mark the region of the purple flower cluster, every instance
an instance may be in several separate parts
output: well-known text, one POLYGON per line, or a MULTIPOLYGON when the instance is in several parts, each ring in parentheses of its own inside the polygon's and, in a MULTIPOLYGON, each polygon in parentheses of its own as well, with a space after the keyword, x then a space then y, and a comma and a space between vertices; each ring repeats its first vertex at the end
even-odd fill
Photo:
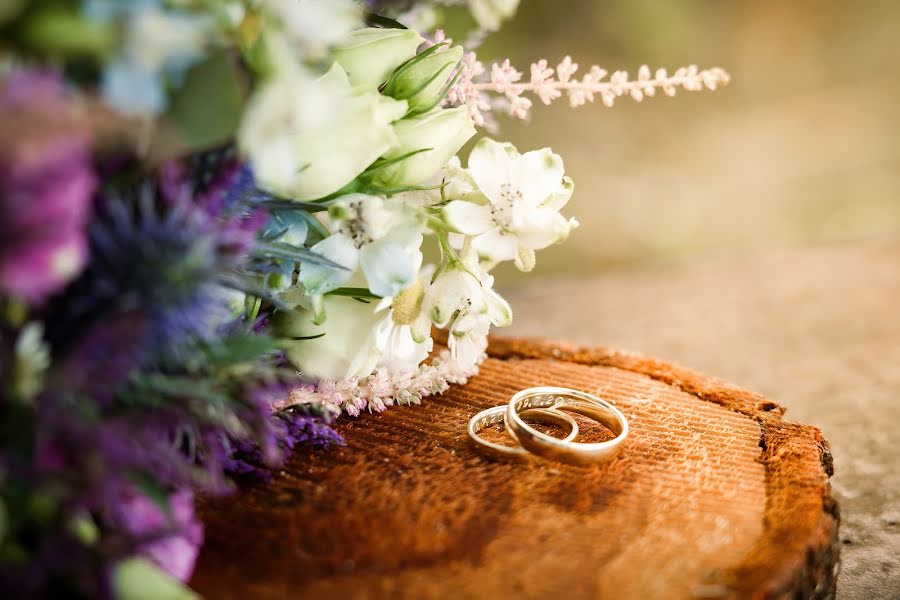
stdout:
POLYGON ((342 437, 319 416, 305 414, 295 411, 288 410, 277 414, 274 423, 271 440, 277 444, 278 455, 274 456, 267 456, 265 450, 258 445, 245 442, 235 442, 233 451, 226 462, 226 470, 234 475, 264 481, 270 480, 272 476, 271 467, 280 463, 289 451, 301 446, 317 448, 326 448, 332 445, 341 445, 345 443, 342 437))
POLYGON ((218 494, 233 490, 232 475, 267 477, 298 446, 320 447, 344 443, 323 415, 296 409, 276 413, 274 407, 289 394, 294 373, 282 367, 276 345, 264 334, 265 314, 247 313, 244 293, 236 290, 257 269, 269 268, 278 261, 258 253, 257 240, 269 217, 261 202, 269 198, 255 188, 252 174, 230 147, 163 164, 156 175, 147 175, 131 157, 107 157, 100 169, 94 164, 90 119, 77 112, 58 76, 20 71, 0 81, 0 138, 6 143, 0 147, 0 308, 15 306, 25 314, 0 310, 0 505, 4 531, 0 537, 0 589, 14 597, 115 597, 112 573, 123 559, 145 557, 182 582, 189 578, 204 535, 193 506, 195 493, 218 494), (18 344, 29 321, 41 332, 24 350, 18 344), (16 387, 15 380, 24 374, 32 378, 26 386, 16 387))
POLYGON ((136 540, 136 553, 149 559, 166 572, 181 581, 187 581, 191 575, 203 538, 203 525, 196 519, 192 492, 183 489, 172 493, 167 499, 168 511, 131 486, 122 490, 117 507, 117 526, 136 540))
POLYGON ((16 71, 8 76, 0 93, 0 110, 4 114, 0 126, 0 138, 5 142, 0 154, 0 292, 38 304, 62 287, 81 271, 87 260, 87 246, 84 229, 90 212, 91 200, 96 181, 89 162, 90 137, 73 116, 60 80, 51 74, 16 71))

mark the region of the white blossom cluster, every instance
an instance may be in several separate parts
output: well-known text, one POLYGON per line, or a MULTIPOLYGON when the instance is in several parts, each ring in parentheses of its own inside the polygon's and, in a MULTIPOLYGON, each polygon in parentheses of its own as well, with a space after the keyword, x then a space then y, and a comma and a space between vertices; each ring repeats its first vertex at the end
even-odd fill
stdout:
POLYGON ((269 273, 260 283, 279 305, 269 321, 269 331, 283 341, 284 355, 308 383, 294 393, 290 402, 320 402, 356 415, 363 410, 379 411, 392 404, 416 402, 472 375, 483 358, 491 326, 509 326, 513 316, 509 305, 493 288, 492 267, 508 260, 528 272, 535 266, 535 252, 564 240, 578 223, 559 214, 574 189, 560 157, 547 148, 521 154, 511 145, 484 138, 475 145, 464 168, 456 153, 476 132, 467 108, 441 106, 463 57, 463 49, 444 40, 430 45, 414 31, 399 29, 358 29, 330 50, 333 61, 325 74, 315 78, 293 56, 289 37, 269 36, 268 55, 274 70, 251 100, 239 134, 239 146, 251 162, 257 184, 280 202, 271 243, 302 250, 310 258, 269 273), (447 330, 447 350, 426 366, 433 351, 432 330, 447 330), (423 265, 423 245, 434 244, 442 256, 438 264, 423 265))
MULTIPOLYGON (((464 167, 457 154, 480 126, 490 125, 490 111, 501 105, 514 117, 527 118, 534 97, 547 105, 566 94, 572 107, 599 99, 608 106, 625 94, 638 101, 657 92, 672 96, 678 86, 690 92, 727 83, 729 75, 720 69, 681 68, 671 75, 641 66, 634 81, 623 70, 609 74, 595 65, 577 79, 578 66, 568 56, 552 68, 545 59, 532 64, 528 80, 506 60, 488 68, 439 31, 428 41, 412 29, 366 28, 329 34, 324 75, 316 75, 296 57, 298 21, 284 18, 284 31, 268 32, 264 42, 267 76, 248 104, 238 137, 239 147, 252 166, 257 184, 277 201, 271 243, 305 258, 268 273, 260 283, 277 307, 269 322, 269 330, 283 341, 284 355, 305 380, 286 403, 318 402, 354 415, 400 403, 415 403, 473 375, 484 358, 489 328, 511 324, 512 308, 493 288, 492 268, 508 260, 523 272, 535 268, 537 251, 565 240, 578 223, 560 214, 575 189, 560 157, 547 148, 521 153, 513 145, 484 138, 475 144, 464 167), (438 264, 424 265, 423 245, 432 244, 441 251, 438 264), (433 330, 446 330, 447 348, 434 357, 433 330)), ((468 3, 483 29, 495 27, 515 9, 516 1, 482 0, 468 3)))

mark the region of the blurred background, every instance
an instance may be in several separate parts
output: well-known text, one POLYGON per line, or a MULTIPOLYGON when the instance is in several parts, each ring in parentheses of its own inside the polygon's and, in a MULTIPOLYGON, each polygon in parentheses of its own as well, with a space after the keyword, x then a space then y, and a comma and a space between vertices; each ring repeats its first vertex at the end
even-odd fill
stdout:
POLYGON ((542 57, 554 65, 568 53, 584 70, 593 65, 635 73, 638 67, 721 66, 732 74, 732 84, 718 91, 652 98, 638 104, 623 97, 612 110, 595 103, 571 110, 563 99, 548 107, 536 102, 530 124, 504 118, 498 138, 511 140, 521 151, 548 146, 562 156, 577 189, 564 213, 582 222, 567 242, 538 253, 536 272, 525 277, 513 268, 496 270, 499 287, 514 307, 514 327, 497 335, 530 335, 631 350, 683 364, 763 394, 787 408, 787 419, 820 427, 833 452, 835 473, 830 482, 841 511, 841 570, 838 599, 898 598, 900 579, 900 439, 883 425, 900 420, 900 148, 900 3, 896 0, 837 1, 787 0, 772 2, 693 0, 522 0, 518 14, 478 50, 484 63, 508 57, 521 71, 542 57))
MULTIPOLYGON (((553 65, 568 53, 584 70, 594 63, 611 71, 622 67, 633 74, 641 64, 670 69, 696 62, 700 67, 721 66, 732 74, 732 84, 719 92, 681 93, 675 98, 652 98, 638 104, 623 97, 612 110, 595 103, 571 110, 563 98, 547 108, 536 101, 530 124, 502 118, 500 134, 523 150, 549 146, 564 159, 577 191, 565 212, 583 224, 566 243, 538 254, 538 274, 566 272, 583 274, 613 267, 848 240, 892 237, 900 233, 900 51, 897 46, 900 5, 896 0, 837 1, 723 2, 711 0, 569 0, 562 2, 523 0, 516 16, 483 44, 478 57, 485 62, 508 58, 526 74, 530 63, 544 57, 553 65)), ((515 269, 500 272, 500 283, 516 280, 515 269)))

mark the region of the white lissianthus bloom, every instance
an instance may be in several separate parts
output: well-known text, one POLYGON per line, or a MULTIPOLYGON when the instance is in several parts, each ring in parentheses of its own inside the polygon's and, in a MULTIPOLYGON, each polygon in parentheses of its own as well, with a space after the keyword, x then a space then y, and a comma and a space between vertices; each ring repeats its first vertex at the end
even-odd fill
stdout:
POLYGON ((395 199, 361 194, 351 194, 334 201, 329 210, 329 220, 333 234, 312 246, 311 250, 344 267, 340 270, 314 264, 301 265, 298 281, 303 284, 307 294, 313 297, 312 303, 320 321, 324 316, 317 307, 321 295, 347 284, 359 268, 364 276, 366 286, 373 294, 383 297, 393 297, 414 282, 422 261, 421 248, 425 218, 415 209, 395 199))
POLYGON ((257 181, 262 188, 276 195, 299 200, 318 199, 336 192, 354 179, 377 159, 399 142, 391 123, 401 118, 407 110, 406 102, 385 97, 373 91, 355 95, 345 73, 336 62, 323 77, 315 79, 298 65, 288 51, 278 50, 285 45, 274 40, 271 55, 277 58, 277 73, 258 90, 248 104, 238 135, 239 148, 249 157, 257 181))
POLYGON ((394 296, 384 298, 376 305, 344 297, 327 295, 321 300, 329 318, 318 324, 314 311, 303 308, 276 313, 271 326, 279 336, 287 339, 285 353, 289 361, 301 371, 305 378, 339 380, 367 377, 379 366, 391 373, 414 370, 430 355, 433 345, 430 333, 431 321, 422 309, 430 272, 427 268, 422 270, 422 276, 394 296))
POLYGON ((375 182, 386 187, 398 187, 420 185, 434 177, 475 133, 474 125, 465 106, 447 109, 439 109, 414 117, 408 117, 394 123, 394 129, 399 142, 385 155, 385 159, 396 159, 407 156, 401 160, 382 169, 375 176, 375 182))
POLYGON ((547 148, 520 155, 513 145, 484 138, 478 142, 469 157, 468 171, 480 194, 471 195, 464 200, 455 200, 446 204, 442 211, 443 218, 451 229, 472 238, 472 247, 481 259, 489 263, 513 260, 521 271, 530 271, 535 265, 534 252, 564 240, 578 224, 574 219, 565 219, 559 212, 571 195, 574 186, 571 179, 564 176, 564 167, 560 157, 547 148))
POLYGON ((398 66, 415 56, 417 48, 425 41, 415 30, 409 29, 381 28, 365 28, 354 31, 332 50, 332 56, 346 71, 350 80, 357 88, 373 90, 386 81, 398 66))
POLYGON ((322 323, 317 323, 314 311, 301 308, 278 311, 272 317, 269 327, 283 340, 285 355, 289 362, 299 370, 303 379, 311 381, 326 380, 338 381, 367 376, 374 370, 380 357, 375 334, 375 325, 383 318, 375 313, 371 304, 362 303, 352 298, 327 296, 322 300, 329 317, 322 323))

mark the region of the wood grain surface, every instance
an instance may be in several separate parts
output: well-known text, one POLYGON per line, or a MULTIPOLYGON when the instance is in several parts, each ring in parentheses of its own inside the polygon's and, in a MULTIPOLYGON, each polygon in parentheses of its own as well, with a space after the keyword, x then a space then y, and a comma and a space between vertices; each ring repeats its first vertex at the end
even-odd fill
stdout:
MULTIPOLYGON (((838 555, 838 511, 830 493, 831 456, 818 429, 784 421, 779 406, 760 396, 682 368, 637 355, 522 339, 493 340, 489 359, 473 382, 420 405, 338 422, 347 447, 297 454, 273 483, 246 488, 238 495, 203 506, 207 538, 192 584, 208 598, 543 598, 555 595, 568 598, 826 598, 834 595, 838 555), (632 425, 629 443, 613 463, 584 469, 539 461, 524 465, 489 461, 476 453, 465 433, 466 422, 477 410, 504 402, 515 390, 532 385, 565 385, 602 395, 622 409, 632 425)), ((599 439, 606 432, 588 427, 584 437, 599 439)))

